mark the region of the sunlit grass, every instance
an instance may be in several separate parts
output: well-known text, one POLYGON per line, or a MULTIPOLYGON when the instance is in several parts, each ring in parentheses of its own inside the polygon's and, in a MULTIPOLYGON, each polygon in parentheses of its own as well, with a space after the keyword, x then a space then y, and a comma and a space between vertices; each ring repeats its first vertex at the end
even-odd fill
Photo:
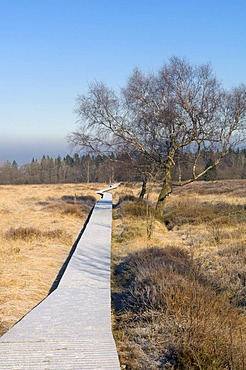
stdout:
POLYGON ((4 333, 16 322, 47 295, 60 269, 79 234, 95 200, 101 198, 94 193, 102 184, 66 184, 64 185, 34 185, 0 186, 0 213, 1 217, 0 230, 0 256, 1 290, 0 302, 1 312, 0 334, 4 333))

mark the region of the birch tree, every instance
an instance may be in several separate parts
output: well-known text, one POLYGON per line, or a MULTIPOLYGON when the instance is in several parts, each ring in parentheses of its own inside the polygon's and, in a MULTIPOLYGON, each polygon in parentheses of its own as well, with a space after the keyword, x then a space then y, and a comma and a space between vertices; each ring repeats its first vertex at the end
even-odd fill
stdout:
POLYGON ((164 211, 166 197, 172 192, 173 186, 172 170, 176 164, 176 159, 180 153, 189 152, 194 161, 190 164, 190 178, 184 182, 180 181, 174 185, 184 185, 201 178, 213 167, 217 166, 228 151, 239 140, 245 140, 246 96, 246 86, 243 84, 230 90, 225 90, 214 74, 209 64, 194 66, 184 59, 173 57, 155 73, 144 74, 141 70, 135 69, 120 92, 116 92, 102 83, 97 82, 89 86, 89 92, 85 95, 80 95, 77 100, 78 127, 69 136, 69 141, 75 146, 97 153, 108 153, 124 151, 137 153, 144 156, 149 164, 151 161, 161 174, 162 184, 156 207, 157 212, 162 215, 164 211), (201 153, 214 151, 218 153, 212 164, 201 170, 198 165, 201 153))

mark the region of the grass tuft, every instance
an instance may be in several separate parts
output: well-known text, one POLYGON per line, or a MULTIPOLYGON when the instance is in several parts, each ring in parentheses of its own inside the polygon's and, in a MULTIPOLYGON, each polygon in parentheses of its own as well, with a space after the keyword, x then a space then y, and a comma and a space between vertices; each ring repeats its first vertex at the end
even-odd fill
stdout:
MULTIPOLYGON (((35 228, 29 228, 20 227, 16 228, 10 228, 5 234, 6 239, 17 240, 30 241, 37 240, 43 238, 50 240, 58 239, 66 244, 71 242, 71 236, 65 231, 67 230, 60 229, 56 229, 45 231, 40 231, 39 229, 35 228)), ((15 247, 11 249, 14 253, 19 253, 20 249, 17 247, 15 247)))
POLYGON ((94 206, 96 202, 96 198, 95 197, 91 195, 84 196, 80 196, 74 195, 75 196, 67 195, 63 195, 61 199, 66 202, 68 203, 75 204, 85 204, 91 207, 93 207, 94 206))
POLYGON ((164 221, 167 225, 180 226, 185 225, 183 224, 197 225, 205 223, 208 224, 218 224, 223 225, 236 224, 240 221, 241 222, 246 222, 246 210, 244 205, 230 204, 223 202, 218 202, 212 205, 210 202, 194 198, 192 199, 186 198, 182 199, 182 198, 172 203, 167 207, 166 213, 164 217, 164 221))
POLYGON ((88 214, 92 208, 85 204, 80 205, 76 204, 69 204, 64 202, 62 203, 50 204, 44 207, 44 211, 59 213, 63 215, 74 216, 80 218, 85 214, 88 214))
POLYGON ((10 239, 15 240, 19 239, 22 240, 28 240, 34 238, 40 237, 41 233, 37 228, 31 227, 21 227, 15 228, 11 227, 5 234, 6 239, 10 239))

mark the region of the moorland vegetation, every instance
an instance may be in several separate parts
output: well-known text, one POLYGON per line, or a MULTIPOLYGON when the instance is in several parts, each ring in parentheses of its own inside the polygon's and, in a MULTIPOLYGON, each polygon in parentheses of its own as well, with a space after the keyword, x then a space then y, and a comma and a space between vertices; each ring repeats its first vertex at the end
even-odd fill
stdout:
MULTIPOLYGON (((177 187, 167 200, 165 217, 160 219, 156 214, 155 207, 160 185, 152 183, 147 189, 144 199, 139 199, 141 183, 124 183, 113 193, 112 276, 112 313, 113 329, 122 368, 135 370, 140 369, 244 369, 246 358, 245 350, 246 316, 245 266, 246 258, 246 229, 245 180, 226 180, 222 181, 199 181, 183 188, 177 187)), ((2 216, 1 231, 1 282, 2 286, 1 305, 1 334, 7 331, 12 325, 49 294, 61 267, 78 236, 83 223, 95 201, 95 192, 99 184, 64 184, 60 185, 0 185, 1 197, 0 211, 2 216)))
POLYGON ((158 193, 153 188, 145 202, 139 202, 136 196, 140 193, 140 188, 127 187, 125 196, 119 197, 119 201, 114 210, 112 257, 113 265, 112 270, 113 326, 122 368, 134 370, 143 369, 205 369, 210 370, 245 369, 246 361, 246 291, 245 284, 246 272, 245 268, 246 258, 246 209, 245 200, 246 192, 245 181, 194 182, 183 189, 177 188, 168 199, 164 223, 155 216, 154 206, 158 193))

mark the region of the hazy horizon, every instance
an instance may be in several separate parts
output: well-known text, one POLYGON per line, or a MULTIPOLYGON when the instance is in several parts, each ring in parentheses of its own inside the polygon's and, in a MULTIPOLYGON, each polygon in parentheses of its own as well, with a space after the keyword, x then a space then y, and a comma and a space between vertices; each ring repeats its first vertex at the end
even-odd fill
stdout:
POLYGON ((246 37, 246 4, 245 0, 223 1, 208 0, 204 2, 175 0, 171 2, 160 0, 133 0, 106 1, 56 0, 50 1, 16 0, 0 1, 0 43, 1 47, 0 70, 1 75, 0 92, 0 164, 4 159, 15 160, 21 164, 43 155, 55 156, 72 153, 66 141, 66 136, 76 128, 75 102, 78 95, 86 93, 88 84, 96 80, 105 82, 108 86, 117 89, 123 86, 134 68, 138 67, 145 72, 155 71, 172 56, 186 57, 193 64, 210 63, 216 75, 227 89, 246 81, 246 71, 245 67, 246 53, 245 43, 246 37))
POLYGON ((11 162, 16 161, 18 165, 22 165, 31 162, 33 158, 39 160, 45 155, 45 156, 49 155, 51 157, 56 158, 60 155, 63 159, 67 154, 73 156, 73 153, 71 149, 65 139, 64 140, 44 139, 40 142, 37 137, 36 140, 30 140, 18 142, 16 141, 3 142, 2 143, 0 139, 0 164, 7 160, 11 162))

